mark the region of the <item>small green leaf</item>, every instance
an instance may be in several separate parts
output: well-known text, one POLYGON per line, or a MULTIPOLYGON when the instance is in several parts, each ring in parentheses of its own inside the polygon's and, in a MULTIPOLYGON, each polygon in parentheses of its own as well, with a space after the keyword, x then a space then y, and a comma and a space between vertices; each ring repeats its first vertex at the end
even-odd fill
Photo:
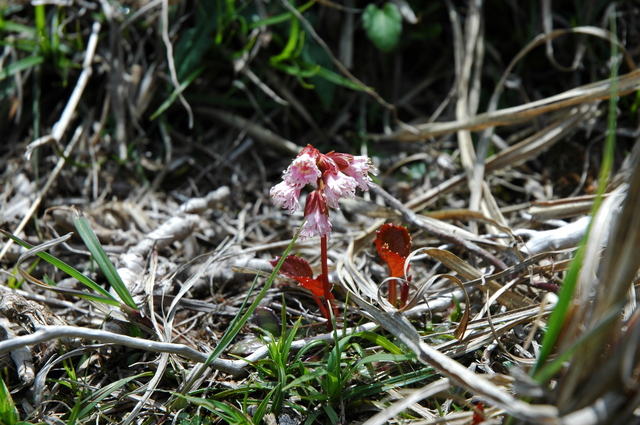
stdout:
MULTIPOLYGON (((294 14, 290 12, 286 12, 281 14, 262 19, 258 19, 248 24, 248 29, 252 30, 256 28, 270 26, 282 23, 294 18, 294 14)), ((297 10, 300 14, 304 12, 316 3, 316 1, 312 0, 297 8, 297 10)))
POLYGON ((299 43, 304 43, 304 32, 300 32, 299 27, 299 21, 296 19, 292 19, 291 23, 290 32, 289 38, 285 46, 280 54, 271 57, 270 60, 272 64, 276 64, 285 60, 291 59, 299 43))
POLYGON ((390 52, 397 46, 402 29, 402 17, 396 5, 388 2, 380 9, 374 4, 369 4, 362 15, 363 25, 367 35, 377 48, 385 52, 390 52))
POLYGON ((189 396, 178 394, 174 394, 196 405, 201 406, 209 410, 217 416, 227 423, 241 425, 252 425, 252 423, 242 411, 233 405, 220 401, 215 400, 189 396))
MULTIPOLYGON (((47 253, 40 251, 40 247, 47 246, 53 246, 51 242, 50 243, 41 245, 35 248, 36 251, 34 251, 36 255, 77 280, 84 285, 91 289, 112 300, 114 302, 107 302, 108 304, 119 305, 117 301, 110 293, 88 277, 66 263, 47 253)), ((29 250, 34 249, 34 247, 17 237, 1 229, 0 228, 0 233, 29 250)), ((52 287, 47 289, 56 291, 52 287)), ((65 237, 60 239, 66 240, 65 237)), ((25 271, 21 271, 22 274, 25 271)))
POLYGON ((41 64, 45 61, 43 56, 29 56, 12 63, 0 70, 0 81, 12 76, 15 74, 41 64))
POLYGON ((19 414, 11 395, 3 380, 0 378, 0 422, 4 425, 12 425, 17 423, 19 419, 19 414))
POLYGON ((74 219, 74 224, 79 234, 92 255, 98 266, 122 301, 127 306, 134 309, 138 308, 129 291, 119 275, 113 264, 109 259, 92 229, 89 223, 79 210, 76 210, 76 215, 74 219))
POLYGON ((278 338, 281 334, 281 329, 282 325, 279 318, 269 307, 259 306, 254 313, 253 322, 260 328, 278 338))
POLYGON ((166 111, 175 101, 179 96, 200 74, 206 68, 203 66, 201 66, 188 76, 172 93, 155 112, 151 115, 150 120, 153 120, 166 111))

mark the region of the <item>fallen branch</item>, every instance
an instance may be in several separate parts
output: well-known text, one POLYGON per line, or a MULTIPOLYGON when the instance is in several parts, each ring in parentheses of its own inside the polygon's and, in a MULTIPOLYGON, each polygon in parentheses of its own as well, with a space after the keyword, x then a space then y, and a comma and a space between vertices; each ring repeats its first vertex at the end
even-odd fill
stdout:
MULTIPOLYGON (((56 339, 65 338, 80 338, 121 345, 136 349, 144 350, 153 352, 175 354, 198 363, 205 363, 209 357, 209 353, 204 353, 182 344, 161 342, 127 336, 107 331, 73 326, 40 326, 34 333, 6 340, 0 342, 0 353, 15 351, 27 346, 35 345, 56 339)), ((245 368, 254 362, 268 356, 268 349, 266 345, 259 348, 243 360, 235 360, 217 359, 210 363, 210 367, 237 377, 246 373, 245 368)), ((316 336, 295 341, 291 345, 291 350, 299 350, 311 342, 321 340, 329 343, 333 342, 335 337, 334 333, 327 333, 316 336)), ((373 330, 378 325, 374 323, 368 323, 364 325, 339 331, 345 335, 351 335, 358 332, 373 330)))

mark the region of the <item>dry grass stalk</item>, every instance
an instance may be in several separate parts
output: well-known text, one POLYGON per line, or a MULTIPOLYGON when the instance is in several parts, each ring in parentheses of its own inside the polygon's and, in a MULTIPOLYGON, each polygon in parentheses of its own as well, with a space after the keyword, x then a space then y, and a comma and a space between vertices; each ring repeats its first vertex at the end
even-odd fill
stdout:
MULTIPOLYGON (((530 121, 542 114, 557 111, 561 109, 590 103, 599 100, 608 99, 611 94, 611 80, 608 79, 584 85, 550 97, 518 106, 480 114, 463 121, 440 122, 415 126, 416 132, 401 130, 388 135, 370 135, 372 141, 388 141, 392 140, 405 141, 414 141, 425 140, 431 137, 461 130, 476 131, 482 130, 488 127, 495 127, 508 126, 530 121)), ((640 70, 634 70, 617 78, 616 82, 618 90, 618 95, 623 96, 635 92, 640 85, 640 70)))
MULTIPOLYGON (((579 339, 586 338, 580 355, 574 357, 565 374, 560 377, 557 391, 558 403, 564 414, 586 408, 607 394, 612 394, 607 400, 614 401, 626 397, 633 397, 634 383, 630 388, 627 373, 636 368, 638 360, 635 355, 623 349, 626 345, 625 322, 635 329, 635 321, 629 322, 629 312, 636 311, 635 296, 632 284, 640 267, 640 256, 637 249, 640 235, 640 223, 637 212, 640 208, 640 168, 636 163, 628 187, 620 188, 627 193, 621 211, 617 212, 620 195, 617 202, 605 202, 595 218, 585 255, 584 265, 579 278, 575 302, 570 319, 566 324, 559 350, 566 350, 579 339), (599 262, 600 248, 606 240, 606 248, 603 258, 599 262), (626 370, 619 369, 622 362, 628 365, 626 370), (607 224, 612 227, 607 239, 608 229, 607 224), (622 355, 631 355, 628 359, 622 355), (595 298, 591 299, 595 291, 595 298)), ((629 419, 621 416, 622 422, 629 419)), ((626 411, 627 416, 633 412, 626 411)))

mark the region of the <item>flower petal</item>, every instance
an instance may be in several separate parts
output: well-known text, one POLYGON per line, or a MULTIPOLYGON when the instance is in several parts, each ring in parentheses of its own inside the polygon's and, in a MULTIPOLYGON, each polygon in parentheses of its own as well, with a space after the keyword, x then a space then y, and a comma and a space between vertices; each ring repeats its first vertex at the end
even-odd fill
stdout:
POLYGON ((300 208, 299 199, 302 186, 293 185, 286 181, 283 181, 271 188, 270 193, 274 203, 276 206, 288 209, 290 214, 292 214, 300 208))
POLYGON ((313 156, 307 153, 301 153, 286 170, 283 177, 284 181, 301 188, 302 187, 308 184, 316 185, 318 180, 321 176, 321 173, 316 163, 316 157, 313 156))
POLYGON ((321 236, 329 236, 331 231, 331 224, 328 215, 323 214, 313 213, 308 216, 305 222, 302 227, 300 234, 301 241, 303 240, 316 235, 321 236))
POLYGON ((339 209, 338 200, 343 197, 348 198, 355 198, 355 191, 357 184, 356 180, 354 178, 339 172, 335 173, 325 172, 323 176, 323 180, 325 183, 325 193, 328 205, 333 208, 339 209))
POLYGON ((322 236, 329 236, 331 229, 331 224, 329 220, 328 210, 326 197, 324 191, 320 189, 316 189, 310 193, 307 197, 304 213, 306 220, 300 232, 300 238, 303 239, 317 235, 322 236))
POLYGON ((352 177, 356 180, 358 185, 362 190, 366 191, 369 187, 374 185, 374 184, 369 174, 377 175, 378 171, 376 167, 372 163, 370 158, 366 156, 354 156, 348 167, 343 170, 344 173, 352 177))

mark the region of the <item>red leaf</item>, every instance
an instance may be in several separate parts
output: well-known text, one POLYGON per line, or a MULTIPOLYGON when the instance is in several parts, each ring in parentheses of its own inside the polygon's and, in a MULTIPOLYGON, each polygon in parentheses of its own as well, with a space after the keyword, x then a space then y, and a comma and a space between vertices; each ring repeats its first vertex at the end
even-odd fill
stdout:
MULTIPOLYGON (((304 259, 296 256, 290 255, 285 260, 279 271, 282 274, 297 281, 302 287, 311 291, 315 296, 325 298, 322 279, 322 275, 320 275, 316 278, 313 278, 313 272, 308 262, 304 259)), ((278 257, 270 262, 274 267, 278 262, 281 257, 278 257)))
MULTIPOLYGON (((278 272, 284 275, 297 280, 302 277, 305 278, 313 278, 313 272, 308 262, 302 258, 293 255, 289 255, 285 260, 278 272)), ((281 257, 278 257, 270 263, 275 267, 279 261, 281 257)))
POLYGON ((411 250, 411 239, 409 233, 405 227, 390 223, 388 223, 383 225, 379 231, 377 231, 376 242, 377 247, 381 244, 387 244, 389 250, 405 258, 409 257, 411 250))
POLYGON ((380 256, 387 264, 390 270, 391 277, 404 277, 404 265, 406 258, 410 255, 411 249, 411 240, 408 231, 402 226, 391 224, 385 224, 377 233, 375 241, 376 248, 380 256))
POLYGON ((386 262, 390 270, 390 277, 404 277, 404 266, 406 258, 403 257, 394 252, 390 251, 387 245, 385 244, 381 247, 377 249, 379 253, 381 258, 386 262))
POLYGON ((472 418, 472 425, 476 425, 481 423, 484 422, 485 418, 483 416, 484 411, 484 407, 482 402, 478 402, 475 409, 474 410, 472 418))
POLYGON ((311 291, 316 297, 320 298, 324 298, 325 295, 324 292, 322 280, 322 275, 320 275, 316 278, 298 277, 293 279, 297 280, 302 287, 311 291))

